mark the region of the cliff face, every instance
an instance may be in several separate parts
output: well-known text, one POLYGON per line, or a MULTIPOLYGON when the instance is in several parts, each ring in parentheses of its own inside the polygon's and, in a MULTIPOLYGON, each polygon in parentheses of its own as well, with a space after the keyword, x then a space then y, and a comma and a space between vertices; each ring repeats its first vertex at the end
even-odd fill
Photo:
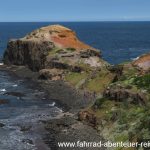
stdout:
POLYGON ((85 88, 89 90, 98 92, 104 89, 105 85, 107 85, 114 77, 106 67, 110 65, 101 58, 100 51, 80 41, 76 36, 75 32, 65 27, 58 25, 53 25, 51 26, 43 27, 32 32, 27 35, 23 38, 15 40, 11 40, 8 44, 7 48, 4 54, 4 63, 8 65, 14 64, 15 65, 24 65, 29 67, 33 71, 39 71, 40 76, 38 77, 41 79, 59 80, 63 80, 68 82, 72 85, 77 88, 85 88), (97 82, 101 82, 101 85, 96 87, 94 86, 97 82), (106 76, 106 80, 103 80, 103 76, 106 76))
POLYGON ((45 68, 46 56, 48 55, 49 51, 53 49, 54 47, 53 43, 48 41, 33 41, 18 39, 20 40, 13 40, 8 43, 7 49, 4 54, 4 63, 10 65, 12 64, 17 65, 26 65, 31 69, 34 71, 37 71, 42 68, 45 68))
MULTIPOLYGON (((26 65, 30 67, 33 71, 38 71, 43 68, 46 68, 49 63, 50 62, 52 57, 55 59, 59 57, 63 58, 68 57, 76 57, 76 61, 77 61, 77 57, 87 57, 94 56, 98 57, 100 56, 100 52, 78 40, 78 39, 73 31, 69 29, 59 25, 54 25, 52 26, 44 27, 34 31, 27 35, 23 38, 16 40, 11 40, 8 44, 6 52, 5 50, 4 58, 4 62, 5 64, 26 65)), ((93 60, 90 61, 92 62, 93 60)))

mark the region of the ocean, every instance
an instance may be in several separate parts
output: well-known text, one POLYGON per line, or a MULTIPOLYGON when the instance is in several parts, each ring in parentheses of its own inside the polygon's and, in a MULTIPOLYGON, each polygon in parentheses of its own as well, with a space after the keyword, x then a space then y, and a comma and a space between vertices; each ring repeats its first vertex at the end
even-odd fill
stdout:
POLYGON ((55 24, 60 24, 70 28, 76 32, 79 39, 88 44, 102 51, 102 57, 107 61, 112 64, 117 64, 121 63, 125 61, 129 61, 145 53, 150 52, 150 22, 37 22, 21 23, 17 22, 19 23, 0 23, 0 57, 2 58, 4 50, 6 49, 7 43, 10 39, 19 38, 23 37, 24 36, 35 29, 45 26, 55 24))

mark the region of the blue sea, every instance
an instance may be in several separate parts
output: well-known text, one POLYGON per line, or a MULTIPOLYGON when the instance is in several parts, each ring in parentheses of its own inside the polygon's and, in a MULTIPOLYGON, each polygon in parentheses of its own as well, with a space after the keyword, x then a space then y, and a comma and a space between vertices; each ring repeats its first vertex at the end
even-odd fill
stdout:
POLYGON ((2 57, 4 50, 6 49, 7 43, 10 39, 16 38, 20 38, 24 36, 35 29, 45 26, 53 24, 60 24, 70 28, 76 32, 78 36, 79 39, 88 44, 96 48, 101 50, 103 58, 112 64, 116 64, 121 63, 125 61, 128 61, 140 55, 145 53, 150 52, 150 22, 32 22, 28 23, 0 23, 0 56, 2 57))

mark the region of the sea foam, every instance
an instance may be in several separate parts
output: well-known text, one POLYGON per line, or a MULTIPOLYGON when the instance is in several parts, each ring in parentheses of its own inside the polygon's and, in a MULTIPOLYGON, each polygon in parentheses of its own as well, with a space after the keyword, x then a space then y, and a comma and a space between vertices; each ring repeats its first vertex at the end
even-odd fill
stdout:
POLYGON ((6 92, 6 89, 0 89, 0 92, 6 92))

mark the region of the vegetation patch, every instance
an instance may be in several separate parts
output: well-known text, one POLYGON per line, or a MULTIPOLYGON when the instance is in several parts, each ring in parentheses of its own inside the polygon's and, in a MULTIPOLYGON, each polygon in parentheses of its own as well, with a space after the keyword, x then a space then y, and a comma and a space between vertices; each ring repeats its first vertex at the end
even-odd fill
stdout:
POLYGON ((73 48, 69 47, 71 48, 66 48, 66 50, 72 52, 77 51, 75 50, 77 49, 73 48))
POLYGON ((80 73, 71 72, 67 74, 65 78, 65 80, 69 82, 71 85, 76 86, 81 80, 86 79, 88 75, 87 74, 86 72, 80 73))
POLYGON ((147 75, 137 77, 133 80, 133 84, 134 84, 139 88, 143 88, 149 91, 150 91, 150 74, 145 74, 147 75))
POLYGON ((89 91, 92 91, 98 93, 102 93, 107 86, 111 83, 114 77, 113 74, 112 74, 108 72, 104 72, 100 71, 96 76, 95 78, 91 79, 87 82, 86 87, 89 91))

